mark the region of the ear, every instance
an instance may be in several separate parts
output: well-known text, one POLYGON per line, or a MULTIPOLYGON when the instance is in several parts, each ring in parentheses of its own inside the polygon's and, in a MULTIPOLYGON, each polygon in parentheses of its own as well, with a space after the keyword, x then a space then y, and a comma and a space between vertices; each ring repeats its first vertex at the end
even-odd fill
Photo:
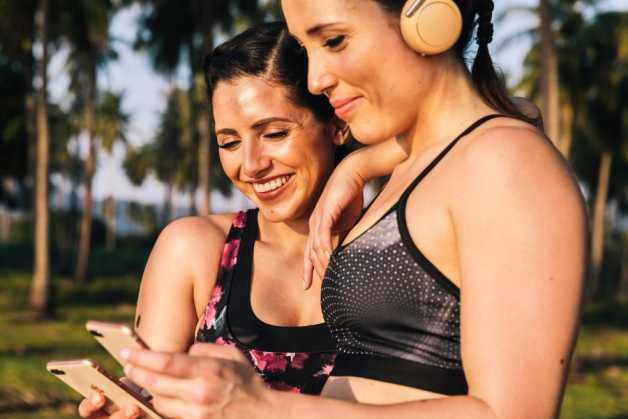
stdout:
POLYGON ((335 116, 334 118, 330 123, 333 129, 333 141, 335 145, 340 146, 344 144, 347 140, 349 136, 349 131, 350 133, 349 127, 345 122, 335 116))

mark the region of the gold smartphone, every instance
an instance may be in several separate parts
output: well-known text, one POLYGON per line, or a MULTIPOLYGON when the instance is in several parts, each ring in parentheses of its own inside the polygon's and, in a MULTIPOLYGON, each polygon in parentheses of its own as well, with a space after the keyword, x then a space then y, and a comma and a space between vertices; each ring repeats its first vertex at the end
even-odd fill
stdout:
POLYGON ((88 397, 91 391, 100 391, 107 400, 104 409, 108 414, 112 414, 113 405, 122 406, 134 405, 142 410, 144 417, 155 419, 163 419, 153 409, 149 402, 125 383, 119 380, 114 378, 101 367, 93 361, 89 359, 75 359, 77 360, 55 361, 48 362, 46 366, 47 370, 53 374, 84 397, 88 397))
POLYGON ((139 347, 145 349, 149 349, 147 344, 143 341, 131 327, 125 324, 96 321, 91 320, 86 323, 86 328, 103 347, 123 366, 124 362, 120 355, 121 350, 125 348, 139 347))

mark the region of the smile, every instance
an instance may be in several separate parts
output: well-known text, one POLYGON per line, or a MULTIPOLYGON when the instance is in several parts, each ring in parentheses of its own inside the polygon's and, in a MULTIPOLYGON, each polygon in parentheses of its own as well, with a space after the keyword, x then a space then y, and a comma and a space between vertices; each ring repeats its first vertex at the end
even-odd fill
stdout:
POLYGON ((281 176, 264 183, 253 183, 253 189, 258 193, 268 193, 273 192, 279 189, 287 183, 293 175, 287 175, 285 176, 281 176))

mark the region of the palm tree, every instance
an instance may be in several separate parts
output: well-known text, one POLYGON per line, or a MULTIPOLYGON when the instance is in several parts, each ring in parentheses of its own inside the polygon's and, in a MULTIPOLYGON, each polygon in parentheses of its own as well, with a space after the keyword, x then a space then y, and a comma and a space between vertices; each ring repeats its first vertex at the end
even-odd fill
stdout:
POLYGON ((262 20, 266 17, 278 13, 278 7, 269 2, 262 5, 258 0, 239 0, 227 2, 219 0, 143 0, 144 8, 140 23, 140 29, 136 42, 136 48, 146 48, 149 52, 155 69, 170 77, 180 65, 187 65, 190 75, 190 82, 188 93, 192 107, 192 119, 193 141, 197 141, 197 151, 198 173, 197 178, 200 185, 202 198, 198 210, 199 214, 209 214, 210 204, 211 176, 216 172, 211 157, 216 154, 212 146, 213 141, 209 107, 205 97, 202 70, 202 57, 213 48, 215 35, 219 31, 226 34, 231 33, 236 26, 242 27, 262 20))
POLYGON ((37 104, 37 148, 36 185, 35 248, 35 268, 30 297, 30 303, 33 314, 37 317, 45 317, 51 314, 51 307, 49 298, 50 278, 50 263, 48 187, 49 155, 49 136, 48 132, 47 95, 48 35, 48 0, 41 0, 36 24, 42 47, 42 53, 39 67, 40 81, 37 104))
MULTIPOLYGON (((578 97, 580 89, 573 85, 578 82, 573 76, 574 60, 578 60, 579 54, 576 49, 578 44, 576 36, 584 21, 580 10, 574 7, 575 0, 539 0, 538 7, 513 6, 503 12, 497 19, 503 21, 505 17, 518 13, 532 14, 538 17, 539 23, 537 27, 527 28, 512 35, 503 42, 502 48, 523 38, 532 39, 532 47, 528 53, 524 64, 526 71, 514 90, 522 90, 527 96, 540 101, 543 112, 546 131, 549 137, 565 157, 568 159, 572 142, 573 120, 578 117, 576 105, 582 97, 578 97)), ((595 5, 593 0, 585 0, 586 5, 595 5)))
POLYGON ((97 108, 98 98, 97 69, 118 56, 110 45, 109 29, 111 18, 116 8, 111 0, 81 0, 73 2, 67 9, 68 44, 72 47, 68 62, 71 78, 70 89, 74 92, 77 106, 81 108, 84 120, 82 126, 88 137, 87 155, 85 159, 84 174, 84 189, 83 208, 80 224, 80 234, 77 261, 74 277, 77 282, 85 282, 87 278, 87 272, 91 243, 92 214, 93 210, 92 183, 96 167, 98 146, 96 142, 98 138, 97 131, 97 108))
POLYGON ((556 145, 560 138, 560 122, 559 115, 560 111, 559 96, 559 78, 555 42, 555 36, 552 26, 551 4, 550 0, 539 0, 538 12, 540 25, 541 61, 542 68, 541 77, 541 82, 542 108, 544 112, 544 122, 548 136, 556 145))
MULTIPOLYGON (((620 165, 624 180, 628 162, 628 157, 625 151, 628 147, 627 129, 628 121, 628 13, 610 12, 598 15, 586 29, 584 39, 588 40, 587 44, 581 45, 582 69, 591 79, 587 89, 587 98, 588 118, 579 120, 579 125, 599 151, 600 157, 592 220, 591 263, 591 292, 597 296, 602 292, 601 273, 603 260, 605 231, 605 215, 611 181, 613 164, 620 165)), ((620 185, 618 193, 625 193, 620 185)))

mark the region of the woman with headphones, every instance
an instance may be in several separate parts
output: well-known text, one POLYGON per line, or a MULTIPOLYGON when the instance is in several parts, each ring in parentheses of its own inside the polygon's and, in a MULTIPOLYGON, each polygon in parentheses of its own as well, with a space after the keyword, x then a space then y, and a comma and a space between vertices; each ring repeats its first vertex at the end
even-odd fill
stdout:
POLYGON ((128 352, 127 376, 150 390, 165 415, 184 418, 189 411, 202 418, 411 418, 544 419, 557 418, 577 331, 586 257, 586 215, 580 191, 565 161, 530 118, 520 112, 507 95, 494 70, 488 49, 493 33, 491 0, 282 0, 282 6, 290 31, 309 54, 308 82, 311 93, 326 95, 339 117, 347 122, 355 138, 384 157, 404 155, 394 164, 387 184, 338 248, 333 250, 323 234, 344 204, 337 191, 347 184, 361 185, 347 165, 339 164, 329 182, 310 231, 317 232, 310 240, 313 269, 324 274, 320 303, 338 350, 335 366, 320 398, 274 392, 265 388, 234 350, 208 345, 195 349, 197 356, 169 355, 143 351, 128 352), (476 28, 477 52, 470 71, 465 65, 465 52, 476 28))

